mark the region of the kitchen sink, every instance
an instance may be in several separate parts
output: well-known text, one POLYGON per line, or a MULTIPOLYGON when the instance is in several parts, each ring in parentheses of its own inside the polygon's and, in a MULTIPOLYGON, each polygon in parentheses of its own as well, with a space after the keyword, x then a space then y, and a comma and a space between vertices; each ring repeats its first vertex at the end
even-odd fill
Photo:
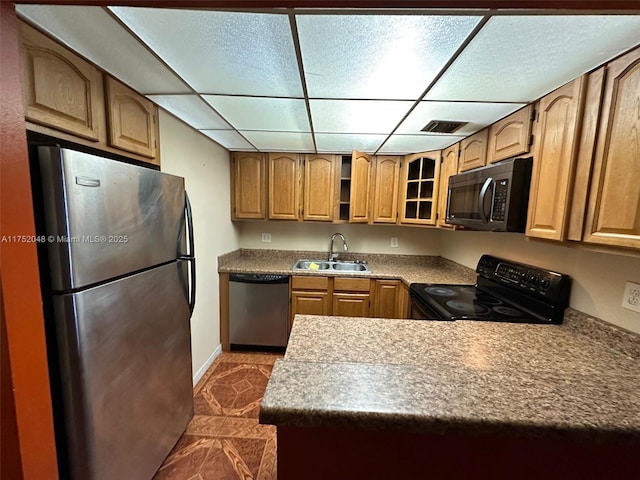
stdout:
POLYGON ((338 261, 316 260, 310 260, 302 259, 295 262, 291 269, 295 270, 329 272, 336 272, 347 273, 351 272, 360 273, 372 273, 365 262, 357 261, 338 261))

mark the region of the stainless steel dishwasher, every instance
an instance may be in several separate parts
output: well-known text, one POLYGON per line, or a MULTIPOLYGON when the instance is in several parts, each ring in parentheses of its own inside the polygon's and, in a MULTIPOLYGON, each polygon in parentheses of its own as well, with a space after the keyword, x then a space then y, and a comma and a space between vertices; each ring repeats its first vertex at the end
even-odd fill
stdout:
POLYGON ((288 338, 289 298, 289 275, 258 274, 229 274, 229 313, 230 345, 247 345, 277 347, 286 347, 288 338))

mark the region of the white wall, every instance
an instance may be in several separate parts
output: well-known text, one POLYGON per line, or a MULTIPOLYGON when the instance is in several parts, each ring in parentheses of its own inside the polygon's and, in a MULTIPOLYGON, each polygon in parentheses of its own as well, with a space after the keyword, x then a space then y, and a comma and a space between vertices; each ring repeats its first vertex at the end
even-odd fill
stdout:
POLYGON ((159 115, 161 162, 162 171, 184 177, 193 210, 197 277, 196 306, 191 320, 192 362, 194 375, 201 371, 220 344, 219 331, 219 308, 217 256, 239 248, 238 238, 235 226, 230 220, 230 181, 229 152, 225 149, 161 109, 159 115))
POLYGON ((571 307, 615 324, 632 331, 640 333, 640 314, 623 308, 621 304, 626 281, 640 282, 640 257, 597 252, 582 248, 568 247, 541 241, 529 240, 522 234, 482 232, 450 232, 442 231, 441 236, 441 256, 474 269, 481 254, 487 253, 520 262, 534 265, 568 274, 572 277, 571 307))
MULTIPOLYGON (((367 253, 376 253, 418 255, 439 255, 440 249, 440 236, 437 230, 422 228, 373 225, 343 224, 275 221, 236 221, 240 237, 241 248, 291 250, 322 251, 328 251, 330 238, 333 233, 338 232, 342 233, 346 238, 350 252, 367 253), (272 243, 261 243, 261 233, 271 233, 272 243), (398 247, 394 248, 390 247, 390 237, 398 237, 398 247)), ((341 246, 337 240, 336 247, 341 246)))

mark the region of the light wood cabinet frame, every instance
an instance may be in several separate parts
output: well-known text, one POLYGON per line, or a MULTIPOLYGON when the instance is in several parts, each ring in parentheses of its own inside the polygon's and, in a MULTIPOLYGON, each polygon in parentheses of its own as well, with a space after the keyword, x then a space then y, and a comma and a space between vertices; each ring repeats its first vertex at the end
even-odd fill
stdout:
POLYGON ((571 206, 573 184, 581 130, 581 120, 584 107, 584 98, 587 80, 583 75, 542 98, 539 103, 535 134, 537 139, 534 151, 534 156, 526 232, 527 236, 555 240, 566 240, 571 206))
POLYGON ((531 144, 532 115, 534 110, 533 105, 529 105, 493 124, 489 129, 489 139, 487 155, 487 159, 488 163, 494 163, 512 157, 529 153, 531 144))
POLYGON ((304 156, 303 210, 302 217, 304 221, 332 221, 334 218, 336 179, 335 173, 336 161, 334 155, 316 154, 309 154, 304 156))
POLYGON ((464 139, 460 143, 460 150, 458 166, 458 173, 481 167, 486 166, 489 132, 489 128, 480 131, 464 139))
POLYGON ((21 22, 21 44, 23 64, 23 90, 26 120, 57 129, 94 142, 105 141, 106 131, 104 104, 104 89, 102 72, 91 64, 28 25, 21 22))
POLYGON ((441 162, 438 201, 438 212, 437 225, 441 228, 454 229, 454 226, 446 223, 446 216, 448 196, 448 185, 450 176, 454 175, 458 171, 458 167, 460 151, 460 143, 456 143, 443 151, 441 162))
POLYGON ((265 154, 254 152, 233 152, 231 156, 232 220, 253 219, 265 219, 267 198, 266 187, 266 175, 267 163, 265 154))
POLYGON ((402 156, 376 156, 374 160, 373 173, 372 206, 371 223, 386 223, 395 224, 398 220, 398 211, 400 172, 402 160, 402 156))
POLYGON ((268 153, 268 219, 273 220, 299 220, 301 217, 301 155, 297 154, 277 153, 268 153))
POLYGON ((640 49, 636 49, 607 65, 605 70, 604 89, 592 179, 583 242, 640 249, 640 135, 640 118, 638 111, 640 104, 640 49))
POLYGON ((108 144, 113 147, 153 159, 157 156, 158 122, 157 106, 152 102, 120 82, 106 75, 105 80, 108 128, 108 144))

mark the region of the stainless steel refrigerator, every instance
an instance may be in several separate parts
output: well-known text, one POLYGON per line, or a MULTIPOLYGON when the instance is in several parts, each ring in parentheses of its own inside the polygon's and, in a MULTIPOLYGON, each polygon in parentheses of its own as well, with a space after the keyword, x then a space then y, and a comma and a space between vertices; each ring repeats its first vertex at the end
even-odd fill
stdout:
POLYGON ((54 146, 30 146, 31 151, 44 299, 57 436, 62 476, 68 475, 75 480, 102 479, 148 479, 152 477, 183 432, 193 415, 190 320, 195 301, 195 267, 191 216, 182 178, 150 169, 54 146))

